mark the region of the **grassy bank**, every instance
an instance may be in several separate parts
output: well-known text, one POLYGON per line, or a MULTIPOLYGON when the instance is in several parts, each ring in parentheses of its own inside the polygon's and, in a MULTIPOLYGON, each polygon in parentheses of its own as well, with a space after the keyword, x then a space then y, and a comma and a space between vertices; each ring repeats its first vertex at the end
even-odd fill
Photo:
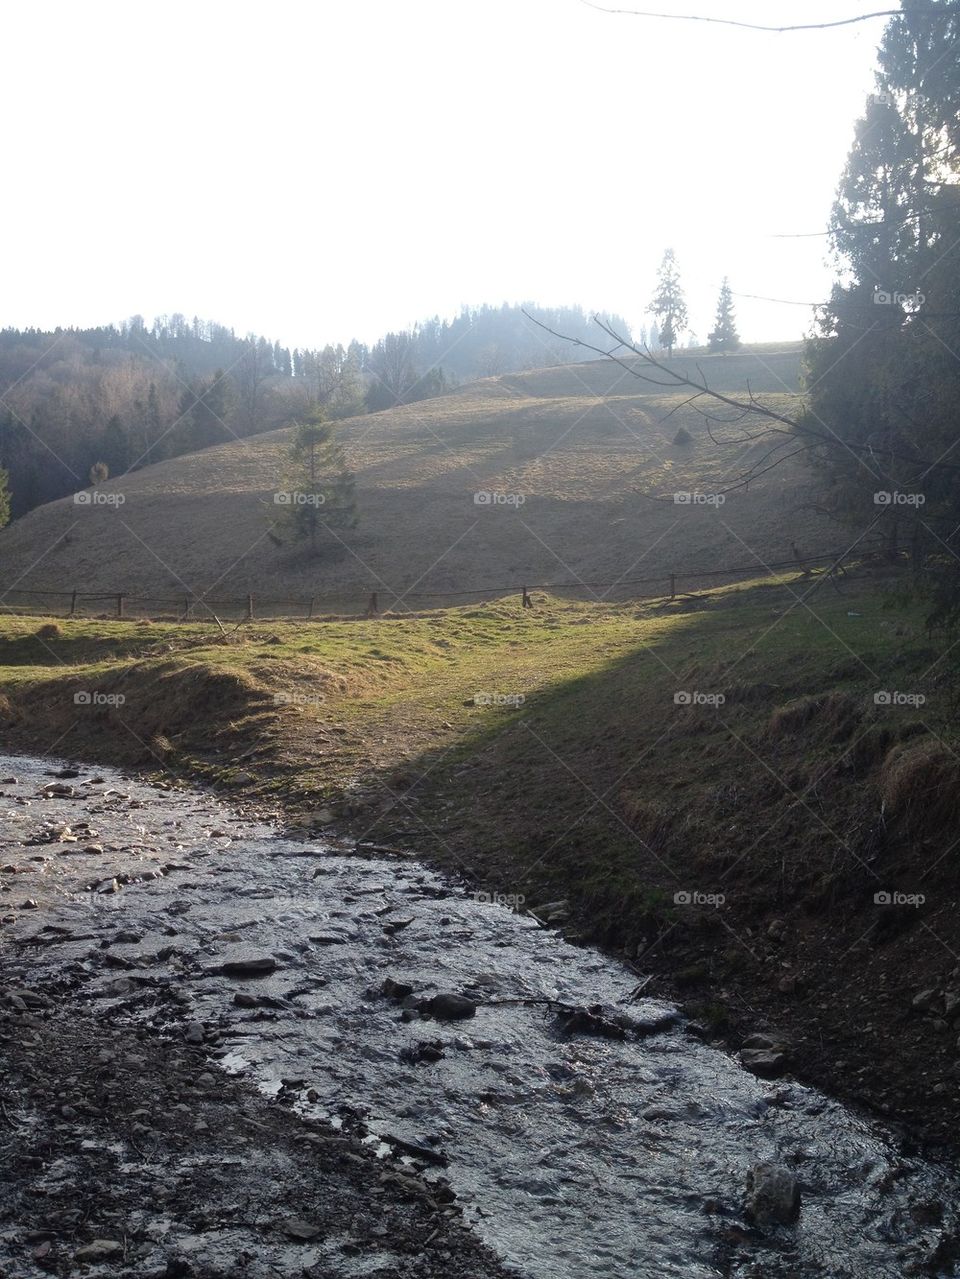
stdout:
POLYGON ((7 740, 25 749, 168 768, 255 796, 307 821, 332 822, 374 842, 412 846, 484 887, 549 912, 564 930, 625 952, 665 990, 676 989, 713 1031, 771 1028, 790 1038, 794 1065, 808 1077, 897 1113, 944 1137, 959 1116, 956 1035, 951 1005, 936 995, 925 1012, 912 1009, 917 991, 960 989, 956 824, 958 795, 953 664, 942 636, 932 639, 898 582, 863 570, 838 584, 797 576, 721 589, 683 600, 612 606, 541 598, 526 612, 511 602, 371 621, 242 627, 225 638, 209 627, 7 618, 0 639, 0 687, 7 740))

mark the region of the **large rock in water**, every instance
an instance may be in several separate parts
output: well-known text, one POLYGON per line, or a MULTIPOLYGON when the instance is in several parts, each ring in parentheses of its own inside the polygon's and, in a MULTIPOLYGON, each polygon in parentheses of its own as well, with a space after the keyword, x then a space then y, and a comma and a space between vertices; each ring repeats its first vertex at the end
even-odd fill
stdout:
POLYGON ((800 1210, 800 1191, 797 1181, 787 1168, 764 1161, 754 1166, 748 1173, 745 1211, 748 1218, 761 1228, 781 1224, 788 1224, 796 1219, 800 1210))
POLYGON ((420 1009, 438 1019, 445 1020, 454 1020, 471 1018, 475 1015, 477 1004, 472 1000, 464 996, 448 993, 441 993, 421 1002, 420 1009))
POLYGON ((278 966, 276 959, 271 956, 263 955, 252 955, 228 958, 220 967, 220 971, 229 976, 242 977, 254 977, 267 975, 275 971, 278 966))

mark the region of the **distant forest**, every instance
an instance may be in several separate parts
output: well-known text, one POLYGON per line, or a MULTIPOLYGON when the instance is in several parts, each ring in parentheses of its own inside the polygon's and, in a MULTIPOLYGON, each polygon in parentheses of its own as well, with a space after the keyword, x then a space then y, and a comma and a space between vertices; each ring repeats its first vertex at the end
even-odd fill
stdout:
MULTIPOLYGON (((315 350, 292 349, 253 335, 241 337, 223 325, 175 314, 148 324, 139 316, 118 325, 84 329, 0 330, 0 467, 8 472, 13 517, 89 485, 92 473, 114 477, 161 460, 288 425, 320 404, 334 419, 376 411, 438 395, 477 378, 591 357, 590 353, 553 338, 530 322, 516 306, 465 308, 453 321, 429 320, 407 331, 388 334, 371 347, 358 342, 315 350)), ((545 323, 569 336, 595 338, 597 329, 580 308, 528 308, 545 323)), ((619 332, 630 333, 622 317, 604 316, 619 332)))

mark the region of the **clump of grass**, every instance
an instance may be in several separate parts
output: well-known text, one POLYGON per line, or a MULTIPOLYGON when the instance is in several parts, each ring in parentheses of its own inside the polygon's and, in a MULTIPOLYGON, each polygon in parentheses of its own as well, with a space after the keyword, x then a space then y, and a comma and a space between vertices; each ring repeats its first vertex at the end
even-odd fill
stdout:
POLYGON ((960 817, 960 765, 956 756, 936 739, 930 739, 894 746, 883 761, 880 782, 881 796, 885 812, 903 821, 913 834, 927 834, 952 830, 960 817))
POLYGON ((673 445, 681 447, 687 447, 693 444, 693 437, 690 433, 684 426, 680 426, 673 439, 673 445))
POLYGON ((58 639, 62 637, 63 632, 60 626, 55 622, 49 622, 41 625, 34 633, 36 638, 42 640, 58 639))
POLYGON ((841 691, 833 691, 823 694, 799 698, 775 709, 771 714, 768 724, 768 731, 771 736, 778 737, 798 733, 816 724, 818 734, 834 741, 840 740, 849 735, 862 716, 862 709, 850 695, 841 691))

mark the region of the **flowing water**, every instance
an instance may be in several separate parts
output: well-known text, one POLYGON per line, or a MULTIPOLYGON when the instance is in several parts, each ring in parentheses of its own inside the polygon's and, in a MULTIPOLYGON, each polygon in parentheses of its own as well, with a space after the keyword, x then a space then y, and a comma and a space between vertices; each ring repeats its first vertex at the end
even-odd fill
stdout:
MULTIPOLYGON (((2 861, 46 854, 41 880, 52 904, 37 917, 77 935, 37 951, 36 965, 76 972, 86 996, 129 1009, 131 1019, 148 1018, 157 983, 172 982, 188 997, 188 1017, 220 1028, 218 1059, 225 1069, 246 1071, 264 1091, 294 1088, 300 1105, 337 1123, 365 1122, 373 1139, 387 1136, 431 1149, 478 1233, 521 1273, 541 1279, 704 1279, 716 1275, 897 1277, 912 1273, 960 1275, 954 1264, 929 1260, 956 1233, 958 1179, 954 1170, 905 1151, 884 1126, 795 1081, 759 1081, 727 1054, 690 1034, 676 1011, 660 1001, 629 1001, 637 975, 594 951, 572 947, 530 919, 470 896, 415 860, 357 858, 319 842, 288 839, 199 792, 159 790, 105 769, 81 769, 69 796, 47 797, 51 762, 0 757, 0 775, 18 779, 1 787, 2 861), (803 1188, 797 1223, 758 1232, 743 1220, 747 1170, 767 1159, 790 1168, 803 1188), (549 1001, 617 1007, 656 1033, 621 1040, 562 1034, 549 1001), (378 992, 387 977, 412 986, 417 995, 465 993, 480 1005, 469 1021, 404 1020, 401 1005, 378 992), (153 983, 134 988, 103 967, 97 940, 121 929, 134 929, 143 939, 110 947, 136 961, 153 983), (257 979, 223 975, 224 962, 273 957, 276 970, 257 979), (98 855, 64 851, 55 839, 59 823, 104 846, 98 855), (116 876, 130 880, 116 892, 87 892, 88 884, 116 876), (234 1004, 237 991, 259 1000, 254 1008, 234 1004), (24 845, 51 829, 54 843, 24 845)), ((14 927, 22 935, 39 925, 27 912, 14 927)))

